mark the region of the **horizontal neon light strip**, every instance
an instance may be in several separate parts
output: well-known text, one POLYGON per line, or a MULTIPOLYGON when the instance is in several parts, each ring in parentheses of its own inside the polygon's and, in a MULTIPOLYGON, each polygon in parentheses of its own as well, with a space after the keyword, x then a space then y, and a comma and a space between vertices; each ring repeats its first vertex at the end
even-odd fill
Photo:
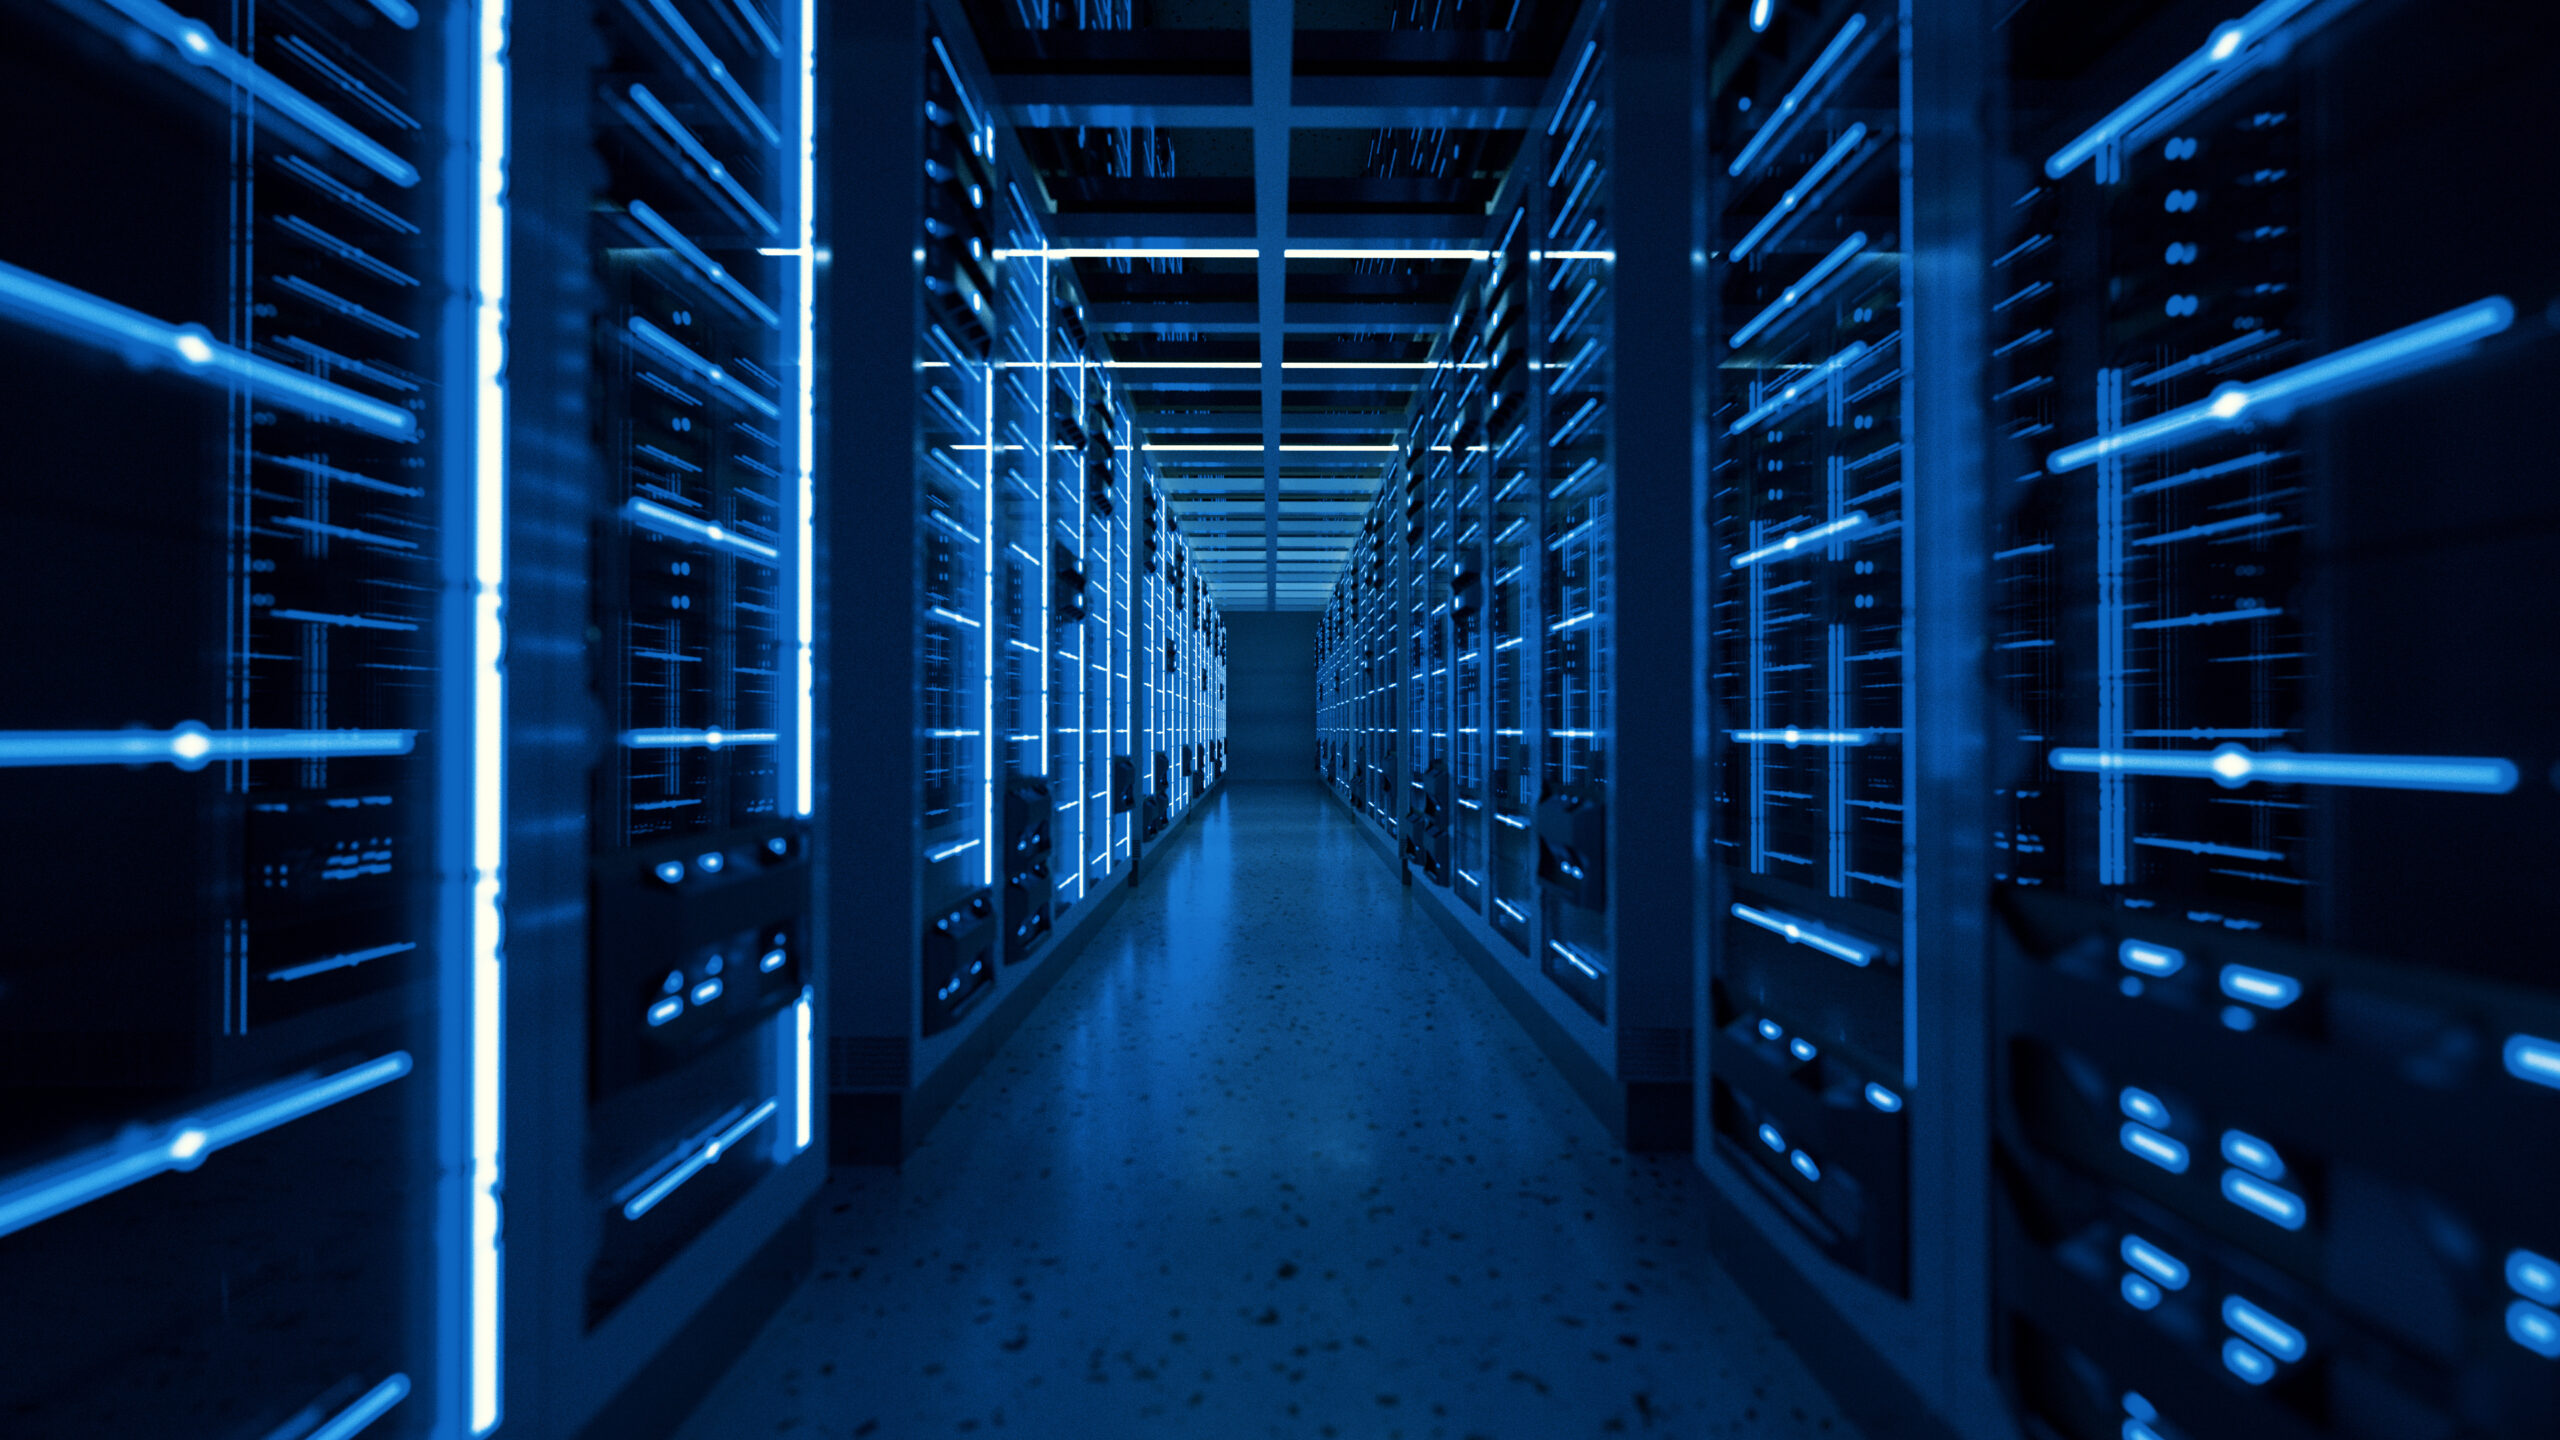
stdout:
POLYGON ((980 840, 972 839, 947 845, 926 853, 925 857, 928 862, 935 863, 950 859, 978 846, 980 840))
POLYGON ((1782 558, 1807 550, 1821 542, 1861 529, 1870 522, 1864 511, 1852 511, 1838 519, 1787 536, 1736 557, 1731 563, 1731 568, 1739 569, 1768 560, 1782 558))
POLYGON ((1866 138, 1868 131, 1862 121, 1851 125, 1808 169, 1804 176, 1786 190, 1774 207, 1737 242, 1730 255, 1732 261, 1741 261, 1789 214, 1799 206, 1804 198, 1866 138))
POLYGON ((680 1160, 665 1174, 635 1195, 624 1206, 622 1212, 627 1220, 638 1220, 701 1171, 717 1161, 757 1126, 778 1112, 778 1099, 768 1098, 734 1123, 712 1136, 680 1160))
MULTIPOLYGON (((1282 361, 1283 370, 1368 370, 1419 371, 1445 369, 1482 370, 1489 368, 1489 362, 1409 361, 1282 361)), ((1263 361, 1158 360, 1105 360, 1086 364, 1117 370, 1261 370, 1263 361)))
POLYGON ((2062 179, 2146 119, 2240 56, 2244 47, 2262 41, 2269 32, 2316 0, 2268 0, 2245 16, 2214 31, 2204 46, 2182 60, 2140 90, 2111 113, 2050 156, 2044 167, 2049 178, 2062 179))
POLYGON ((2224 1171, 2219 1185, 2225 1198, 2236 1206, 2289 1231, 2301 1229, 2307 1220, 2307 1209, 2301 1197, 2288 1190, 2275 1186, 2237 1169, 2224 1171))
POLYGON ((2209 779, 2233 789, 2254 781, 2504 795, 2516 788, 2518 771, 2512 762, 2500 758, 2323 755, 2279 753, 2257 754, 2235 743, 2207 751, 2113 751, 2067 748, 2053 750, 2048 762, 2059 771, 2209 779))
POLYGON ((681 257, 714 286, 737 301, 770 327, 779 328, 781 318, 775 311, 644 201, 634 200, 627 205, 627 213, 645 229, 681 257))
POLYGON ((1449 249, 1431 248, 1409 249, 1367 248, 1289 248, 1283 251, 1286 259, 1359 260, 1368 259, 1423 261, 1474 261, 1488 259, 1493 252, 1480 249, 1449 249))
POLYGON ((1733 916, 1785 939, 1792 944, 1801 944, 1860 968, 1868 967, 1881 951, 1876 945, 1837 933, 1817 923, 1780 912, 1763 910, 1735 902, 1730 908, 1733 916))
POLYGON ((2189 1166, 2189 1152, 2184 1144, 2138 1122, 2128 1121, 2120 1129, 2120 1144, 2125 1150, 2173 1174, 2183 1174, 2189 1166))
POLYGON ((0 1184, 0 1237, 10 1234, 163 1173, 198 1168, 207 1156, 405 1076, 412 1068, 411 1055, 401 1050, 328 1076, 290 1080, 251 1091, 192 1116, 94 1147, 64 1160, 0 1184))
POLYGON ((1862 13, 1852 16, 1807 69, 1804 75, 1789 91, 1729 167, 1729 176, 1739 178, 1798 114, 1810 93, 1845 53, 1868 22, 1862 13))
POLYGON ((1738 348, 1772 324, 1832 274, 1866 247, 1868 236, 1861 230, 1844 239, 1774 301, 1729 338, 1729 348, 1738 348))
POLYGON ((2524 1034, 2510 1036, 2503 1048, 2503 1061, 2509 1073, 2528 1082, 2560 1089, 2560 1041, 2524 1034))
POLYGON ((2262 415, 2280 422, 2298 405, 2337 397, 2456 357, 2469 345, 2507 330, 2514 322, 2513 304, 2503 296, 2493 296, 2245 384, 2223 384, 2206 398, 2096 438, 2055 451, 2047 458, 2047 469, 2055 475, 2082 468, 2111 454, 2144 452, 2165 445, 2193 429, 2226 427, 2262 415))
POLYGON ((2119 961, 2125 968, 2156 977, 2172 975, 2184 967, 2185 959, 2183 952, 2175 948, 2134 939, 2121 941, 2119 948, 2119 961))
POLYGON ((1741 730, 1729 732, 1729 739, 1742 744, 1779 744, 1792 749, 1802 744, 1828 747, 1863 746, 1871 743, 1874 736, 1865 731, 1803 730, 1791 727, 1771 730, 1741 730))
MULTIPOLYGON (((1051 247, 1043 249, 999 249, 994 252, 996 258, 1096 259, 1262 259, 1267 252, 1254 247, 1109 246, 1088 247, 1051 247)), ((1489 258, 1492 252, 1478 249, 1412 248, 1286 248, 1281 252, 1284 259, 1307 260, 1350 260, 1475 261, 1489 258)))
POLYGON ((386 1414, 410 1394, 411 1383, 405 1374, 394 1374, 367 1392, 324 1424, 308 1433, 303 1440, 349 1440, 386 1414))
POLYGON ((1566 962, 1588 977, 1596 980, 1601 978, 1601 972, 1597 969, 1576 950, 1560 941, 1550 941, 1550 949, 1566 962))
POLYGON ((780 147, 782 136, 772 120, 759 108, 694 28, 668 0, 646 0, 647 5, 676 37, 691 58, 711 76, 732 106, 745 117, 768 146, 780 147))
POLYGON ((709 545, 770 562, 779 560, 780 552, 776 547, 744 537, 719 525, 699 520, 652 501, 634 498, 625 505, 625 516, 640 526, 665 534, 698 540, 709 545))
POLYGON ((770 419, 780 419, 780 407, 747 387, 724 370, 646 319, 635 317, 626 322, 628 331, 643 346, 726 392, 745 405, 770 419))
POLYGON ((0 732, 0 768, 16 767, 168 763, 193 771, 215 762, 285 759, 321 759, 408 754, 418 732, 411 730, 251 730, 215 731, 189 720, 167 730, 0 732))
POLYGON ((2189 1267, 2142 1237, 2128 1233, 2120 1241, 2120 1256, 2127 1265, 2145 1274, 2167 1289, 2176 1290, 2183 1289, 2190 1279, 2189 1267))
MULTIPOLYGON (((1148 442, 1140 447, 1149 452, 1194 453, 1265 453, 1273 448, 1258 443, 1246 444, 1204 443, 1200 444, 1148 442)), ((1289 453, 1400 453, 1403 447, 1393 444, 1342 444, 1284 443, 1275 448, 1279 451, 1289 453)))
POLYGON ((0 314, 82 343, 117 352, 137 364, 169 368, 210 384, 240 384, 256 395, 316 417, 344 422, 394 439, 411 439, 417 431, 413 413, 218 341, 202 325, 168 323, 5 262, 0 262, 0 314))
POLYGON ((674 729, 634 729, 623 733, 619 740, 626 748, 647 749, 702 748, 716 750, 724 747, 769 745, 778 743, 778 731, 728 731, 712 728, 700 730, 674 729))
POLYGON ((102 0, 137 25, 170 45, 186 63, 208 70, 247 93, 251 100, 274 110, 398 186, 415 186, 420 175, 411 165, 285 81, 218 41, 207 27, 153 0, 102 0))
POLYGON ((767 235, 779 235, 780 222, 741 185, 730 172, 646 85, 632 84, 627 91, 633 103, 767 235))
POLYGON ((1865 357, 1871 348, 1861 340, 1852 344, 1806 373, 1800 374, 1728 427, 1728 435, 1738 435, 1787 408, 1800 397, 1808 396, 1821 384, 1835 374, 1865 357))
POLYGON ((272 982, 290 982, 341 969, 353 968, 371 961, 417 950, 416 942, 399 942, 326 956, 320 959, 270 972, 263 978, 272 982))

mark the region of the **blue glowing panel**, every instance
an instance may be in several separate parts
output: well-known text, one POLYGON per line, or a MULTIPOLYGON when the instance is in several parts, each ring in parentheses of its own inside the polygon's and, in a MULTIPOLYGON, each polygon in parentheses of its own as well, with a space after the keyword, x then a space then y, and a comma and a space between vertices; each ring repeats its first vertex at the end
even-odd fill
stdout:
POLYGON ((600 311, 593 335, 599 442, 593 679, 615 737, 599 769, 593 828, 589 1168, 596 1245, 585 1266, 585 1318, 600 1321, 737 1201, 791 1148, 738 1141, 777 1111, 775 1060, 807 982, 806 714, 799 670, 811 612, 800 600, 808 506, 801 255, 807 205, 794 152, 804 100, 796 60, 716 7, 687 0, 639 0, 599 14, 600 57, 589 115, 602 177, 587 242, 600 311))
POLYGON ((0 88, 12 197, 0 211, 0 390, 12 451, 5 575, 11 684, 0 685, 0 795, 19 832, 0 985, 0 1289, 10 1296, 0 1407, 12 1439, 133 1434, 418 1433, 477 1378, 461 1321, 461 1181, 442 1140, 462 1133, 471 950, 457 933, 473 825, 472 685, 455 616, 472 575, 475 331, 467 321, 480 216, 471 169, 470 8, 312 9, 105 1, 0 12, 0 88))

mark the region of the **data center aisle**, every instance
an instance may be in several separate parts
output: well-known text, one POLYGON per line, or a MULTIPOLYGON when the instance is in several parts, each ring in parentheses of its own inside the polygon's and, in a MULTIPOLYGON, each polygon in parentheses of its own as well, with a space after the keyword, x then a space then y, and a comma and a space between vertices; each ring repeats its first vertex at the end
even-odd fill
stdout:
POLYGON ((1400 888, 1347 816, 1314 786, 1230 786, 1170 844, 1088 952, 903 1169, 841 1170, 820 1199, 819 1268, 680 1433, 684 1440, 774 1435, 899 1437, 997 1430, 1037 1436, 1843 1436, 1854 1433, 1704 1250, 1699 1177, 1687 1157, 1626 1157, 1400 888))

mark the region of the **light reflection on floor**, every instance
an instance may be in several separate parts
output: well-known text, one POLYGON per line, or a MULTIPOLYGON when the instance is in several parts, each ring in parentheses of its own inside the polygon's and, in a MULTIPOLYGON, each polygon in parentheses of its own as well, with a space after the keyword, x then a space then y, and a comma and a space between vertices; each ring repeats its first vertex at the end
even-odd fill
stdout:
POLYGON ((1145 882, 904 1168, 840 1171, 820 1199, 819 1268, 681 1432, 681 1440, 872 1435, 1514 1437, 1638 1434, 1692 1437, 1853 1436, 1798 1363, 1705 1253, 1701 1181, 1687 1156, 1626 1158, 1423 915, 1346 816, 1312 786, 1231 786, 1151 860, 1145 882))

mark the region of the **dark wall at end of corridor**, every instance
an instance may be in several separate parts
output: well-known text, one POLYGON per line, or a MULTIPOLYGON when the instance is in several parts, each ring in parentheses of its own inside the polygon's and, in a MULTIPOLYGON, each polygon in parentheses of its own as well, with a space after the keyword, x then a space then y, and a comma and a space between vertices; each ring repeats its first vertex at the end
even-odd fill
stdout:
POLYGON ((1317 683, 1313 653, 1319 616, 1316 612, 1230 613, 1225 617, 1229 638, 1229 775, 1237 781, 1296 781, 1315 777, 1317 683))

